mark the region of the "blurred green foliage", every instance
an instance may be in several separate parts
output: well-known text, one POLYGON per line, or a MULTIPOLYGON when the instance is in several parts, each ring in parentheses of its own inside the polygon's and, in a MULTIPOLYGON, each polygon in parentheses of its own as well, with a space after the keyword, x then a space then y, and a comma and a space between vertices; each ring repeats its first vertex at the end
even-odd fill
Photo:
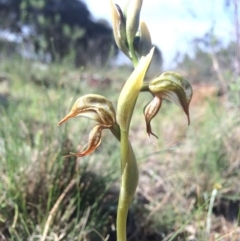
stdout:
MULTIPOLYGON (((10 0, 6 1, 0 0, 0 13, 1 17, 0 24, 0 31, 4 31, 15 36, 16 43, 20 43, 19 46, 24 48, 25 55, 29 56, 33 55, 38 59, 45 61, 60 61, 65 57, 71 55, 77 66, 86 65, 90 62, 102 66, 108 59, 110 53, 117 54, 117 49, 111 50, 115 45, 113 40, 111 27, 105 22, 97 22, 93 21, 92 17, 86 5, 83 1, 73 0, 10 0)), ((3 51, 10 44, 7 37, 6 43, 3 47, 3 51)), ((8 53, 13 51, 10 46, 8 53)))
POLYGON ((224 78, 227 78, 228 73, 234 73, 235 67, 236 43, 233 41, 227 44, 223 44, 220 38, 210 33, 206 33, 203 37, 193 39, 190 45, 191 46, 191 50, 176 58, 177 63, 177 67, 183 70, 186 74, 189 79, 196 83, 215 83, 215 84, 219 81, 218 70, 223 74, 224 78), (214 67, 213 58, 216 60, 218 65, 220 69, 217 69, 214 67))

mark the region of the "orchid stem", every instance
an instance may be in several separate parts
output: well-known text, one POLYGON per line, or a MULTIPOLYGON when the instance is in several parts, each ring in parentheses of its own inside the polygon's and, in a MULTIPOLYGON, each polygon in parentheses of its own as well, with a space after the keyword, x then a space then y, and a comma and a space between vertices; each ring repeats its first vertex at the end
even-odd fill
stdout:
POLYGON ((138 182, 138 169, 137 165, 136 158, 131 145, 128 139, 128 132, 124 131, 121 130, 121 139, 120 143, 121 149, 121 184, 119 200, 118 206, 117 217, 117 241, 125 241, 127 240, 127 236, 126 227, 128 210, 133 198, 138 182))
POLYGON ((128 212, 129 204, 125 203, 122 196, 122 188, 121 188, 119 200, 117 214, 117 241, 126 241, 127 234, 126 231, 127 216, 128 212))
POLYGON ((149 82, 144 81, 142 87, 141 88, 141 92, 149 92, 149 82))
POLYGON ((129 44, 129 51, 131 54, 131 60, 134 66, 135 69, 138 63, 138 58, 135 52, 133 45, 133 43, 129 44))
MULTIPOLYGON (((129 122, 126 129, 121 129, 120 125, 120 138, 121 160, 121 180, 120 193, 118 205, 116 227, 117 225, 117 241, 127 241, 127 233, 126 229, 127 223, 127 218, 129 207, 132 201, 137 187, 138 181, 138 168, 135 155, 132 148, 131 144, 129 140, 129 122)), ((132 57, 131 59, 135 69, 138 64, 138 59, 136 54, 134 50, 133 44, 130 44, 129 49, 132 57)), ((129 114, 130 120, 134 109, 134 107, 129 114)), ((115 132, 117 130, 115 126, 115 132)), ((134 105, 135 107, 135 102, 134 105)))

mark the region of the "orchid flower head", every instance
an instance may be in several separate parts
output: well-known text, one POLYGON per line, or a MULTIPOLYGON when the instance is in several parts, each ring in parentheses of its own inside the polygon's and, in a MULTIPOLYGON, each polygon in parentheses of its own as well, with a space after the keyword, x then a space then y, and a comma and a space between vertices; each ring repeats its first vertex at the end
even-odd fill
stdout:
POLYGON ((103 129, 110 129, 114 125, 116 121, 116 117, 115 110, 112 104, 113 103, 103 96, 95 94, 89 94, 81 97, 75 102, 70 111, 58 124, 59 125, 67 121, 71 118, 79 116, 85 117, 93 120, 99 123, 92 129, 89 135, 88 147, 83 151, 76 153, 72 153, 79 157, 87 155, 94 151, 101 143, 101 134, 103 129))
POLYGON ((151 132, 151 127, 150 122, 155 116, 158 112, 161 106, 163 98, 164 99, 171 101, 181 107, 187 116, 188 120, 188 124, 190 124, 189 110, 189 106, 192 96, 192 88, 190 83, 178 73, 170 71, 163 73, 157 77, 150 81, 148 88, 154 97, 152 101, 144 108, 144 112, 147 130, 148 135, 153 134, 151 135, 157 136, 151 132))

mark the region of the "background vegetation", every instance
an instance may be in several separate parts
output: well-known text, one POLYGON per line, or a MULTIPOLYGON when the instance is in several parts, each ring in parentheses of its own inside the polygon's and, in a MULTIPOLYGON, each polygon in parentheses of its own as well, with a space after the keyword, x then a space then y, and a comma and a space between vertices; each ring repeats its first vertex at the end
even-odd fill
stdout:
MULTIPOLYGON (((116 107, 117 96, 124 81, 132 70, 126 66, 111 67, 106 60, 105 65, 98 68, 101 58, 108 59, 111 52, 112 40, 111 29, 105 24, 93 22, 86 6, 79 1, 67 1, 70 6, 61 7, 66 1, 0 1, 1 20, 0 25, 2 31, 8 31, 21 37, 21 41, 11 42, 2 38, 1 42, 0 67, 0 240, 83 240, 115 240, 115 219, 118 194, 119 170, 120 163, 117 142, 108 131, 104 131, 103 142, 98 150, 90 156, 78 159, 67 156, 69 152, 81 149, 86 141, 90 126, 95 124, 81 118, 79 124, 68 124, 62 127, 57 127, 57 123, 67 112, 76 99, 87 92, 103 94, 113 101, 116 107), (73 7, 85 10, 89 25, 81 25, 81 20, 76 17, 74 25, 65 14, 72 13, 73 7), (91 49, 93 39, 97 39, 96 47, 106 37, 110 40, 102 57, 101 51, 94 60, 91 49), (88 26, 102 26, 106 34, 101 33, 88 26), (84 58, 78 62, 79 54, 84 50, 84 58), (46 226, 49 230, 44 238, 46 226), (49 214, 52 220, 48 222, 49 214), (24 28, 28 28, 27 35, 24 28)), ((137 111, 133 119, 131 138, 138 158, 140 175, 139 187, 128 218, 128 228, 129 240, 136 241, 196 240, 233 241, 240 240, 239 216, 240 196, 239 180, 240 176, 240 93, 239 28, 237 13, 235 20, 236 35, 228 46, 224 46, 212 30, 200 39, 193 39, 194 55, 185 54, 176 58, 176 69, 188 78, 194 87, 194 95, 190 108, 191 124, 188 128, 186 118, 178 108, 171 104, 163 106, 159 115, 153 120, 153 128, 160 138, 149 140, 145 132, 145 125, 142 110, 147 101, 141 94, 137 104, 137 111)), ((232 7, 237 11, 238 1, 229 1, 232 7)))
POLYGON ((3 38, 0 42, 0 48, 4 49, 9 55, 17 52, 28 57, 34 58, 45 62, 60 61, 67 57, 71 57, 77 66, 85 65, 89 63, 96 65, 101 65, 101 63, 106 61, 112 47, 112 55, 117 54, 117 49, 113 46, 114 42, 112 35, 112 31, 107 22, 99 22, 93 21, 92 17, 86 5, 83 1, 75 0, 71 0, 67 1, 63 0, 37 0, 0 0, 0 16, 1 14, 0 28, 3 36, 8 36, 8 40, 3 38), (9 43, 9 34, 11 34, 11 38, 16 44, 9 43), (13 52, 13 44, 15 50, 13 52))

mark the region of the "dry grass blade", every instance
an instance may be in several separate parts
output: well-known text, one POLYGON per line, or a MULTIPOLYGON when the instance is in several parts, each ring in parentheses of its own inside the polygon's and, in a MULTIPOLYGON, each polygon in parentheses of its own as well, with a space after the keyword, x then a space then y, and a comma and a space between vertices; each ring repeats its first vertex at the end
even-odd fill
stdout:
POLYGON ((49 230, 50 226, 55 214, 57 211, 59 206, 69 191, 72 189, 76 182, 76 178, 73 178, 64 190, 63 192, 59 197, 53 207, 49 213, 44 229, 43 235, 42 236, 41 241, 45 241, 49 230))

